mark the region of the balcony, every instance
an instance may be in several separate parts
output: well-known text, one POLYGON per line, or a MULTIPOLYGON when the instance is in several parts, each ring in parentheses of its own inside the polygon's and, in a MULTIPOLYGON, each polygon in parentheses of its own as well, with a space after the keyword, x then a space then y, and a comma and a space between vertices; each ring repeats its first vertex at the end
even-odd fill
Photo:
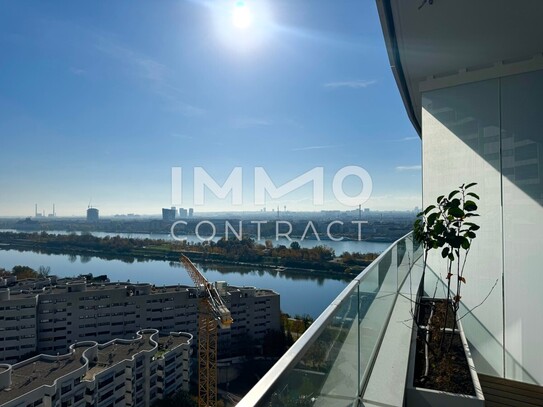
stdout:
POLYGON ((237 406, 318 406, 334 407, 356 406, 363 400, 365 405, 402 405, 411 331, 409 311, 421 277, 421 263, 416 261, 422 257, 422 249, 409 233, 394 243, 352 281, 300 338, 241 401, 237 406), (400 383, 392 387, 390 383, 400 383))

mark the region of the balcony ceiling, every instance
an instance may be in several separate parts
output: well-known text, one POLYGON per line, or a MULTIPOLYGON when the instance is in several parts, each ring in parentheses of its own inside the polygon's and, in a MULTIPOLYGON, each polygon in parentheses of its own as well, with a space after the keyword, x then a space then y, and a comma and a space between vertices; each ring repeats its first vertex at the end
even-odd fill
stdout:
POLYGON ((442 77, 456 74, 464 70, 471 71, 491 66, 501 61, 508 62, 526 59, 543 52, 543 0, 434 0, 432 4, 427 3, 419 9, 424 0, 377 0, 378 9, 392 68, 410 117, 420 134, 421 99, 419 89, 420 82, 432 77, 442 77))

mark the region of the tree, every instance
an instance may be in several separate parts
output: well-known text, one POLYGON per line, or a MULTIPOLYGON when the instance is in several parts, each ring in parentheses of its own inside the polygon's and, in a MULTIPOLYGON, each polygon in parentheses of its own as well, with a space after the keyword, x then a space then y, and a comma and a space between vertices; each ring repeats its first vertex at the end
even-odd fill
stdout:
POLYGON ((24 279, 31 278, 35 278, 39 277, 35 270, 27 266, 26 266, 17 265, 12 268, 12 272, 19 280, 24 279))
POLYGON ((295 250, 300 250, 300 245, 297 241, 293 241, 290 245, 290 249, 295 250))
POLYGON ((153 404, 153 407, 198 407, 197 403, 193 397, 189 393, 181 391, 172 396, 158 400, 153 404))
MULTIPOLYGON (((441 256, 446 260, 447 300, 452 304, 453 318, 453 326, 451 338, 451 344, 457 324, 457 314, 460 307, 462 286, 466 281, 464 270, 466 260, 471 248, 471 243, 476 236, 476 232, 480 227, 471 221, 473 217, 479 216, 476 212, 479 206, 474 202, 480 198, 475 192, 467 191, 477 183, 463 184, 456 190, 451 191, 447 196, 443 195, 438 197, 435 205, 428 206, 423 212, 419 213, 414 225, 414 238, 423 244, 424 252, 423 279, 426 268, 427 258, 429 251, 441 248, 441 256), (454 278, 456 285, 456 294, 452 295, 451 284, 454 278)), ((441 343, 442 348, 446 329, 444 325, 441 343)), ((447 321, 449 310, 447 305, 445 316, 445 321, 447 321)))
POLYGON ((38 273, 39 277, 44 278, 46 278, 50 276, 51 270, 50 266, 39 266, 38 271, 38 273))

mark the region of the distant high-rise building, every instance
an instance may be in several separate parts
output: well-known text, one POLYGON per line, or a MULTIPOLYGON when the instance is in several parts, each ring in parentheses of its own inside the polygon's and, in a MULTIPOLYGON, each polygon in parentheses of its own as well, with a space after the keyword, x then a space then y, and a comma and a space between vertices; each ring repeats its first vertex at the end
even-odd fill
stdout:
POLYGON ((87 221, 90 222, 98 222, 99 220, 99 211, 97 208, 93 208, 89 207, 87 210, 87 221))
POLYGON ((179 217, 182 218, 187 218, 188 214, 188 210, 185 208, 180 208, 179 211, 179 217))
POLYGON ((163 208, 162 211, 162 219, 165 221, 174 221, 176 217, 176 212, 177 212, 176 208, 172 208, 168 209, 169 208, 163 208))
POLYGON ((194 210, 193 208, 189 208, 188 213, 188 215, 191 219, 194 215, 194 210))

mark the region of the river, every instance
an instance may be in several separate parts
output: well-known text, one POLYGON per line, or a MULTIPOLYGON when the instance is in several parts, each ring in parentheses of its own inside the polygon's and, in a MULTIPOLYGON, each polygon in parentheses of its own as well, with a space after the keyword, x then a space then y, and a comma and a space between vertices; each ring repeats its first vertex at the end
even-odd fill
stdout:
MULTIPOLYGON (((49 266, 52 273, 60 277, 68 277, 91 273, 96 276, 107 274, 111 281, 151 282, 156 285, 193 285, 184 269, 167 261, 156 260, 136 261, 129 263, 118 260, 106 260, 94 257, 44 254, 27 251, 7 250, 0 250, 0 267, 10 271, 15 265, 26 265, 38 270, 39 266, 49 266)), ((252 286, 274 290, 281 295, 281 311, 294 315, 308 314, 315 318, 323 311, 348 283, 348 281, 331 278, 317 277, 305 274, 284 274, 265 268, 256 268, 214 264, 208 268, 197 264, 209 281, 226 281, 233 286, 252 286)), ((388 247, 389 243, 359 242, 348 241, 342 242, 306 240, 299 243, 304 247, 311 247, 323 243, 333 248, 338 254, 344 251, 381 252, 388 247)), ((98 232, 92 234, 100 237, 115 235, 136 238, 157 238, 157 235, 134 234, 110 234, 98 232)), ((169 235, 162 235, 165 239, 169 235)))

